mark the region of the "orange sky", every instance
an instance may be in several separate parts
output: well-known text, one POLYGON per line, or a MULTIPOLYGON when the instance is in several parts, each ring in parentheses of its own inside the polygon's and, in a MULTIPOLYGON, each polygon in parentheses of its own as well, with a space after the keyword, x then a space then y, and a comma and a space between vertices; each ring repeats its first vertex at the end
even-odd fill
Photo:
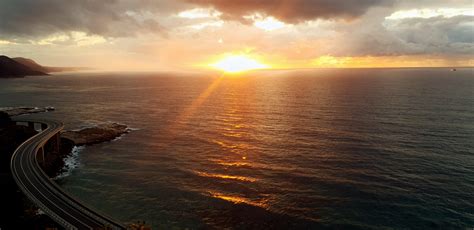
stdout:
POLYGON ((82 66, 110 70, 182 70, 228 68, 232 69, 261 68, 277 69, 334 67, 338 68, 369 67, 429 67, 474 66, 473 7, 469 0, 449 1, 394 1, 390 0, 350 2, 335 0, 330 7, 320 0, 309 0, 295 1, 279 0, 276 8, 265 0, 258 4, 253 1, 224 2, 211 0, 142 2, 129 1, 117 2, 91 2, 91 6, 80 3, 48 6, 47 0, 34 16, 22 14, 21 9, 30 7, 11 0, 0 4, 0 16, 8 21, 0 24, 0 53, 14 57, 19 56, 32 58, 45 65, 56 66, 82 66), (51 16, 49 8, 64 10, 64 15, 51 16), (19 11, 11 12, 1 8, 1 4, 19 11))

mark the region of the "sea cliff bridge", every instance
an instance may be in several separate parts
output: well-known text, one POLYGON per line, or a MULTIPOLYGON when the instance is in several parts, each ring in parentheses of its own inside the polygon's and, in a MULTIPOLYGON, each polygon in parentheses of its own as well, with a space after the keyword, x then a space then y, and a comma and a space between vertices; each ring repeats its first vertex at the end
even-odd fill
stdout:
POLYGON ((126 229, 125 226, 110 218, 97 212, 86 206, 65 192, 53 181, 47 176, 40 166, 40 164, 44 164, 46 159, 45 154, 49 153, 45 150, 47 146, 54 151, 59 152, 60 132, 63 128, 63 123, 52 121, 15 121, 18 123, 22 123, 34 128, 40 126, 40 132, 27 140, 16 149, 11 159, 11 171, 15 180, 22 192, 44 212, 60 225, 67 229, 126 229))

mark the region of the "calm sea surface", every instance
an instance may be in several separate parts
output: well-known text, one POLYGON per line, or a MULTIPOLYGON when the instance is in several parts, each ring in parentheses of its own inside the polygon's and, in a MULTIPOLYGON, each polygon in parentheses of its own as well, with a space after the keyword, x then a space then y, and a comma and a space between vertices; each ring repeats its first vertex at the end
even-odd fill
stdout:
POLYGON ((0 106, 55 106, 56 112, 38 114, 33 117, 63 120, 69 130, 110 121, 126 124, 134 130, 114 141, 85 147, 77 157, 78 166, 59 181, 64 188, 85 203, 123 222, 143 220, 157 229, 223 229, 315 229, 320 228, 473 229, 474 223, 474 69, 461 69, 454 73, 444 69, 388 69, 384 70, 325 70, 257 72, 244 76, 225 77, 183 74, 103 73, 64 74, 47 77, 30 77, 22 79, 0 79, 0 106))

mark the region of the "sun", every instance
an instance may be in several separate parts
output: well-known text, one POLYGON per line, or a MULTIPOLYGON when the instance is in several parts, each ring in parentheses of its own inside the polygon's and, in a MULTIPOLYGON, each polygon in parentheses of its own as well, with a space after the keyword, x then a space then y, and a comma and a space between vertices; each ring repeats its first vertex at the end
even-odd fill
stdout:
POLYGON ((251 70, 269 68, 269 66, 265 64, 261 63, 256 60, 246 56, 242 55, 230 55, 217 62, 213 64, 211 64, 212 67, 229 73, 237 73, 251 70))

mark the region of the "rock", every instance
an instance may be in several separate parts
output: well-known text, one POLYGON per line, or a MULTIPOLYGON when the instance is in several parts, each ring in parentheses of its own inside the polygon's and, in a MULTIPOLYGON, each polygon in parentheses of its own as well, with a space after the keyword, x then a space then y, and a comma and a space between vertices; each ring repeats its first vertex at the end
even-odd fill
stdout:
POLYGON ((25 114, 29 114, 45 112, 53 111, 56 109, 53 107, 9 107, 0 107, 0 112, 4 112, 6 113, 10 116, 17 116, 25 114))
POLYGON ((80 130, 74 131, 66 131, 61 133, 61 137, 73 141, 75 145, 89 145, 103 142, 112 140, 120 136, 125 133, 127 133, 131 130, 125 125, 116 123, 104 123, 106 124, 101 124, 94 127, 85 128, 80 130))

